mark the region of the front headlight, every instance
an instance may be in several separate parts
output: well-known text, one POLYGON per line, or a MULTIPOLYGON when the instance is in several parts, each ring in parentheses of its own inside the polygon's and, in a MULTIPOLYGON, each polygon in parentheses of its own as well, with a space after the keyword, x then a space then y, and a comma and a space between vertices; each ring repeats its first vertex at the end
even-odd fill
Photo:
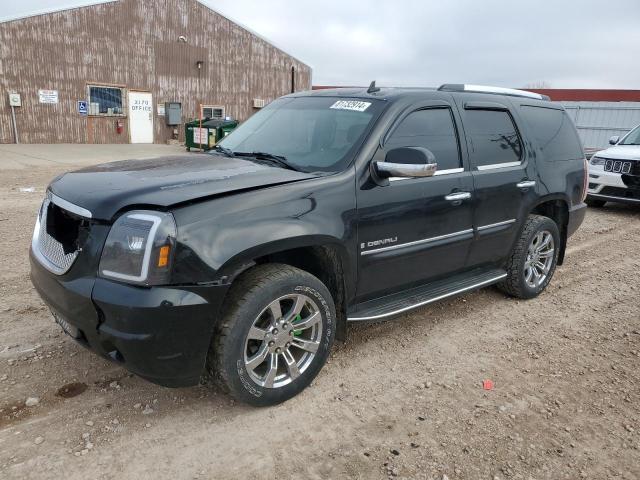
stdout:
POLYGON ((144 285, 156 285, 168 283, 176 236, 176 228, 173 216, 169 213, 139 210, 128 212, 118 218, 111 228, 103 250, 99 268, 100 276, 129 283, 144 285))
POLYGON ((595 166, 596 165, 605 165, 606 161, 606 159, 600 157, 594 156, 592 156, 590 160, 590 164, 595 166))

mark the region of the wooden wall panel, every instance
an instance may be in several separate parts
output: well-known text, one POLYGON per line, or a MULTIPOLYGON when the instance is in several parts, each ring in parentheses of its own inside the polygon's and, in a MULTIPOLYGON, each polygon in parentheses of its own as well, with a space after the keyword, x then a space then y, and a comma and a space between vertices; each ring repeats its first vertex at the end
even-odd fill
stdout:
POLYGON ((161 144, 171 138, 173 128, 164 125, 164 118, 156 115, 157 102, 176 101, 182 102, 184 119, 197 117, 199 103, 225 106, 227 113, 243 121, 256 111, 252 106, 254 97, 269 101, 291 91, 291 66, 295 68, 296 90, 311 89, 311 68, 194 0, 166 0, 159 2, 136 0, 120 0, 112 2, 31 17, 0 24, 0 143, 13 143, 13 138, 7 94, 14 90, 22 95, 23 106, 16 111, 21 143, 127 143, 129 139, 126 120, 123 134, 116 134, 115 117, 83 117, 78 114, 76 102, 87 98, 87 84, 118 84, 130 89, 151 91, 154 101, 154 141, 161 144), (53 89, 59 91, 59 104, 38 104, 38 89, 53 89), (187 43, 177 40, 182 34, 187 38, 187 43), (203 62, 201 70, 195 66, 198 60, 203 62))

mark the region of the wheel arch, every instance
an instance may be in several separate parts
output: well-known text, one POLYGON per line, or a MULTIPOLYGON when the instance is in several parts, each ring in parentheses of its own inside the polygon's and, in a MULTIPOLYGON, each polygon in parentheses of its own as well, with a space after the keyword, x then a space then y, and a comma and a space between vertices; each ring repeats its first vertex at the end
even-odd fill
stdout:
POLYGON ((321 235, 314 235, 302 237, 290 238, 246 250, 235 255, 220 268, 219 273, 220 278, 224 278, 226 283, 232 284, 236 278, 255 266, 271 263, 278 263, 292 266, 312 274, 325 284, 332 296, 336 307, 336 338, 342 341, 346 340, 346 319, 347 299, 353 287, 352 271, 347 250, 343 243, 332 237, 321 235))
POLYGON ((530 214, 538 214, 550 218, 557 224, 560 234, 561 244, 558 259, 558 266, 563 264, 566 249, 567 239, 567 229, 569 217, 569 202, 563 195, 552 195, 541 198, 537 204, 531 209, 530 214))

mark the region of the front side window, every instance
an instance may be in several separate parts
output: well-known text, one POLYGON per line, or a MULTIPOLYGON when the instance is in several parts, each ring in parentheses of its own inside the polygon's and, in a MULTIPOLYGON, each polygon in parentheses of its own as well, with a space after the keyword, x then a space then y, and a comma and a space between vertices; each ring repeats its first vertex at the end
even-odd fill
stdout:
POLYGON ((498 110, 466 109, 464 125, 466 134, 470 144, 470 155, 472 160, 478 168, 494 166, 498 167, 502 164, 508 164, 520 162, 522 154, 522 144, 514 123, 510 115, 507 111, 498 110))
POLYGON ((272 102, 266 107, 255 114, 220 142, 220 145, 236 153, 262 152, 285 157, 288 163, 300 170, 310 172, 336 172, 344 170, 350 161, 369 128, 385 106, 383 101, 371 99, 364 100, 347 98, 315 97, 305 97, 283 98, 272 102))
POLYGON ((563 110, 540 107, 523 105, 520 112, 532 129, 532 133, 543 152, 544 156, 547 160, 559 161, 580 159, 584 158, 582 146, 570 119, 563 110))
POLYGON ((435 156, 439 171, 460 168, 461 166, 457 135, 452 114, 449 108, 433 108, 414 111, 404 118, 385 143, 385 147, 387 151, 393 148, 414 146, 426 148, 432 152, 435 156))
POLYGON ((89 106, 89 115, 125 115, 123 100, 124 96, 124 89, 117 87, 93 86, 88 86, 89 106))
POLYGON ((638 126, 626 135, 619 143, 619 145, 640 145, 640 126, 638 126))

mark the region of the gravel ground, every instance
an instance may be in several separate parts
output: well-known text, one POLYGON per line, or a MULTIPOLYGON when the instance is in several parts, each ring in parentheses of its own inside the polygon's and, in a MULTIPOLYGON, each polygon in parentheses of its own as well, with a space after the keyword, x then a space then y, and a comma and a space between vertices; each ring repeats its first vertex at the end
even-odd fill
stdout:
POLYGON ((393 321, 351 327, 346 344, 337 344, 327 365, 311 387, 294 399, 275 408, 255 409, 240 405, 210 385, 184 389, 164 389, 135 377, 78 346, 61 332, 33 289, 29 279, 27 253, 36 212, 48 180, 68 166, 3 171, 0 180, 0 255, 4 267, 0 276, 0 479, 160 478, 199 479, 274 478, 361 478, 485 479, 640 478, 640 256, 638 248, 640 209, 616 205, 589 211, 584 225, 571 240, 566 260, 543 295, 527 302, 510 299, 491 288, 431 305, 393 321), (494 381, 493 391, 481 388, 485 378, 494 381), (35 186, 34 192, 19 190, 35 186))

